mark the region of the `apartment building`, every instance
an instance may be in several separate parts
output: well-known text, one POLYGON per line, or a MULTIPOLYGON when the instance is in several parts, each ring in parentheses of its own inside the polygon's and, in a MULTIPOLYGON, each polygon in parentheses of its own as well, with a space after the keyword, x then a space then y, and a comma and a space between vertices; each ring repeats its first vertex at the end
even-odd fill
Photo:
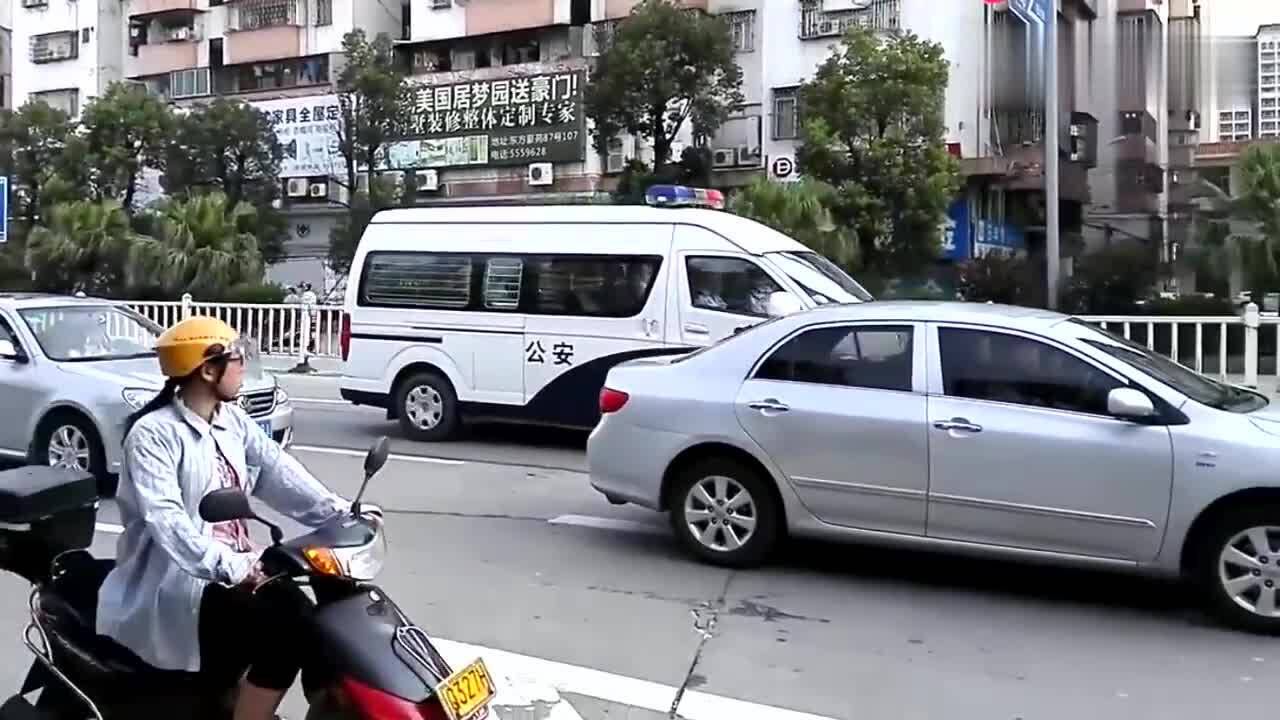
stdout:
POLYGON ((13 4, 11 0, 0 1, 0 110, 12 109, 12 75, 13 59, 12 48, 13 4))
POLYGON ((121 79, 123 47, 119 33, 123 24, 120 0, 12 0, 12 102, 19 107, 30 99, 39 99, 76 117, 87 101, 102 93, 109 84, 121 79))

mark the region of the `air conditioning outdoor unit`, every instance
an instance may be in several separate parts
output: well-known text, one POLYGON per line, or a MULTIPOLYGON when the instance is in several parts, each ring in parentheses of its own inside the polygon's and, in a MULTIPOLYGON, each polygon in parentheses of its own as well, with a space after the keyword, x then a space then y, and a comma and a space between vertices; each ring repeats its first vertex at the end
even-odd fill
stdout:
POLYGON ((188 27, 177 27, 169 31, 169 39, 172 41, 186 41, 190 39, 192 34, 192 29, 188 27))
POLYGON ((712 166, 715 168, 727 168, 735 166, 737 163, 736 148, 715 148, 712 152, 712 166))
POLYGON ((553 165, 550 163, 533 163, 528 166, 528 183, 532 186, 550 186, 553 182, 553 165))
POLYGON ((439 188, 438 172, 434 169, 417 170, 415 175, 416 183, 416 188, 418 192, 434 192, 439 188))
POLYGON ((328 192, 328 184, 323 182, 310 183, 309 194, 311 198, 322 198, 327 196, 328 192))
POLYGON ((287 187, 286 194, 290 197, 306 197, 308 190, 308 180, 305 178, 289 178, 287 182, 287 187))
POLYGON ((740 166, 749 166, 754 167, 761 165, 762 155, 761 148, 757 146, 744 145, 736 147, 736 164, 740 166))
POLYGON ((610 154, 606 156, 606 167, 605 169, 607 174, 615 174, 624 172, 626 168, 626 156, 619 154, 610 154))
POLYGON ((629 136, 616 136, 610 139, 608 143, 606 159, 606 173, 620 173, 625 170, 628 159, 635 156, 636 141, 634 137, 629 136))

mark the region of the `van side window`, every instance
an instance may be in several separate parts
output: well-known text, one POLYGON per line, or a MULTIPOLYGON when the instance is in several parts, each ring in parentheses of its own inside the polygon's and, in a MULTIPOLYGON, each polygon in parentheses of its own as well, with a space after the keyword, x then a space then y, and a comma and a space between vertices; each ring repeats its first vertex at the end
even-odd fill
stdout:
POLYGON ((661 258, 654 256, 533 256, 528 258, 528 280, 533 290, 531 307, 526 311, 535 314, 570 315, 601 317, 631 317, 639 314, 646 304, 661 265, 661 258))
POLYGON ((783 289, 756 264, 746 259, 708 256, 687 258, 686 267, 693 308, 760 317, 768 317, 768 299, 771 294, 783 289))
POLYGON ((486 259, 484 278, 484 305, 486 309, 499 310, 516 310, 519 306, 524 262, 521 258, 505 257, 496 257, 486 259))
POLYGON ((466 309, 471 301, 473 263, 471 256, 412 252, 387 252, 369 254, 360 287, 361 304, 375 306, 407 306, 421 308, 454 309, 466 309))

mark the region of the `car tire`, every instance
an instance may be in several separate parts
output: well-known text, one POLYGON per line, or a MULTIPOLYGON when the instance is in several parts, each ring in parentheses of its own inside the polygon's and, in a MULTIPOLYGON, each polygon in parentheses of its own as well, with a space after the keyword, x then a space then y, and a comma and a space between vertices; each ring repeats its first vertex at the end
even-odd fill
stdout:
POLYGON ((396 412, 401 429, 409 439, 426 442, 436 442, 449 439, 455 435, 459 418, 458 401, 453 387, 447 378, 435 372, 426 371, 416 373, 405 379, 397 386, 395 394, 396 412))
POLYGON ((762 564, 773 550, 779 537, 780 511, 770 481, 753 468, 733 458, 717 457, 698 461, 681 470, 674 480, 668 499, 669 514, 673 531, 684 546, 701 560, 717 565, 735 568, 753 567, 762 564))
POLYGON ((1280 504, 1240 506, 1228 510, 1217 517, 1201 537, 1192 568, 1192 580, 1199 590, 1210 613, 1229 626, 1257 634, 1280 635, 1280 504), (1260 548, 1255 544, 1267 544, 1260 548))
POLYGON ((88 419, 76 412, 62 411, 52 413, 41 422, 36 431, 29 460, 32 464, 68 467, 89 472, 97 479, 99 494, 105 497, 114 496, 116 482, 107 469, 105 451, 101 438, 95 427, 88 419))

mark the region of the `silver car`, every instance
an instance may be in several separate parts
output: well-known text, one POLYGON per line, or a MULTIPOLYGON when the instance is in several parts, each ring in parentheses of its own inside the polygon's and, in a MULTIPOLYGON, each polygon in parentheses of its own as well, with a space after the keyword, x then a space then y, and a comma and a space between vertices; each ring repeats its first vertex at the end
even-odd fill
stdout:
POLYGON ((588 442, 591 485, 612 501, 669 512, 674 532, 699 558, 733 567, 758 564, 785 534, 878 542, 1064 563, 1122 568, 1190 578, 1203 593, 1210 608, 1237 627, 1280 633, 1280 408, 1255 391, 1215 382, 1149 350, 1073 318, 1043 310, 965 303, 875 302, 822 308, 766 322, 712 347, 674 358, 635 360, 613 368, 600 395, 602 418, 588 442))
MULTIPOLYGON (((45 295, 0 294, 0 403, 10 420, 0 424, 0 455, 18 460, 82 469, 106 478, 119 471, 124 419, 147 401, 164 385, 153 347, 162 329, 133 310, 104 301, 45 295)), ((248 376, 238 402, 274 439, 287 446, 292 440, 292 405, 273 377, 248 376)))

